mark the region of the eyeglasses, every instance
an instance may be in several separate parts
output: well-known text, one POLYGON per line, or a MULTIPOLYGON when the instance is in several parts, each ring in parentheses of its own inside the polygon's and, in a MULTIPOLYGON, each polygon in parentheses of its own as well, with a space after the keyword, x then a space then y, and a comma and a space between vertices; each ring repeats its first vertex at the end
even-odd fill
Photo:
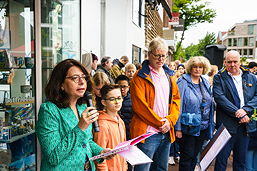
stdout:
POLYGON ((124 99, 121 97, 116 97, 118 98, 112 97, 104 99, 107 100, 108 100, 112 103, 116 103, 115 102, 117 103, 122 101, 124 99))
POLYGON ((160 59, 161 58, 166 59, 167 57, 167 55, 155 54, 151 52, 151 53, 154 57, 154 59, 160 59))
POLYGON ((86 75, 79 76, 77 75, 73 75, 75 76, 66 77, 66 79, 70 79, 76 83, 79 83, 80 79, 81 80, 84 82, 88 81, 87 80, 86 81, 87 77, 86 75))
POLYGON ((130 86, 122 85, 118 86, 122 89, 124 89, 130 86))

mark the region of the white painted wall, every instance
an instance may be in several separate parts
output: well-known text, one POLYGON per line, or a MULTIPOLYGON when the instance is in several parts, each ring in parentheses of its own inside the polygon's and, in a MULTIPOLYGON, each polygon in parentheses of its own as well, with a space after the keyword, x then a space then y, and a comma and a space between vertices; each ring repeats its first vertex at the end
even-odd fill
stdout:
MULTIPOLYGON (((132 60, 132 45, 135 45, 145 50, 145 40, 144 25, 140 28, 132 22, 132 0, 103 0, 106 4, 105 15, 105 19, 106 25, 104 29, 104 34, 105 38, 103 38, 105 41, 104 46, 105 52, 102 56, 109 56, 114 59, 126 55, 130 58, 130 63, 132 60)), ((100 47, 101 37, 101 25, 100 21, 101 15, 101 0, 82 0, 82 12, 81 16, 82 22, 82 55, 85 51, 89 52, 91 51, 100 57, 101 51, 100 47)))
POLYGON ((91 52, 91 51, 99 57, 100 57, 100 10, 101 10, 100 6, 101 0, 82 0, 81 3, 81 44, 82 54, 87 52, 91 52))

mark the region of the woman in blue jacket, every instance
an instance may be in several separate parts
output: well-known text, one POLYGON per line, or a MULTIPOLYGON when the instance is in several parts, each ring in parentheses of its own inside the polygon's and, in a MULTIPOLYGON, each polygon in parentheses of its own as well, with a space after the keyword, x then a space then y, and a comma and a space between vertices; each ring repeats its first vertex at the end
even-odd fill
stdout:
POLYGON ((187 63, 186 68, 187 74, 182 75, 177 82, 180 91, 181 101, 181 111, 180 116, 175 128, 176 130, 176 136, 179 138, 180 154, 179 171, 193 171, 196 165, 197 161, 197 157, 202 148, 204 141, 211 138, 213 132, 214 126, 213 115, 214 111, 213 104, 214 106, 213 100, 210 89, 210 86, 207 80, 201 76, 207 73, 210 68, 210 63, 205 57, 199 56, 197 57, 191 57, 187 63))

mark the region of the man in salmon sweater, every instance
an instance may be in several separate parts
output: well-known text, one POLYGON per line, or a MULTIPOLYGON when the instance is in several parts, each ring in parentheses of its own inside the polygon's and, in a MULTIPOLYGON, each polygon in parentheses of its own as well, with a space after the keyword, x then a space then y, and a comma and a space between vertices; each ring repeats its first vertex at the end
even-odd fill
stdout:
POLYGON ((152 163, 144 164, 135 166, 134 171, 146 171, 150 170, 155 171, 168 171, 168 162, 170 143, 175 141, 174 126, 179 116, 180 104, 179 90, 173 76, 175 72, 169 69, 165 62, 167 58, 168 47, 164 39, 157 37, 150 42, 148 50, 148 60, 145 60, 142 65, 142 69, 136 73, 131 81, 131 97, 132 101, 133 115, 130 126, 131 139, 150 131, 156 131, 158 133, 150 137, 143 142, 139 143, 138 147, 154 161, 152 163))

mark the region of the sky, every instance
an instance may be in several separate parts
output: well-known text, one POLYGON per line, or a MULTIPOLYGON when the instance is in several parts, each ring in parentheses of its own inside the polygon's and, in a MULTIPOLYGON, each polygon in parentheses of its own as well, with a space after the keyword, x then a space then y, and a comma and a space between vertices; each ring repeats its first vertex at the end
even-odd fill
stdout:
POLYGON ((186 47, 193 43, 193 44, 197 44, 199 40, 200 39, 204 38, 207 32, 211 33, 213 32, 217 35, 219 31, 228 31, 234 24, 244 22, 242 21, 257 19, 257 0, 205 0, 211 3, 209 4, 208 8, 210 8, 215 9, 217 14, 213 21, 213 23, 201 23, 191 28, 185 32, 185 38, 182 43, 184 48, 185 47, 186 47))

